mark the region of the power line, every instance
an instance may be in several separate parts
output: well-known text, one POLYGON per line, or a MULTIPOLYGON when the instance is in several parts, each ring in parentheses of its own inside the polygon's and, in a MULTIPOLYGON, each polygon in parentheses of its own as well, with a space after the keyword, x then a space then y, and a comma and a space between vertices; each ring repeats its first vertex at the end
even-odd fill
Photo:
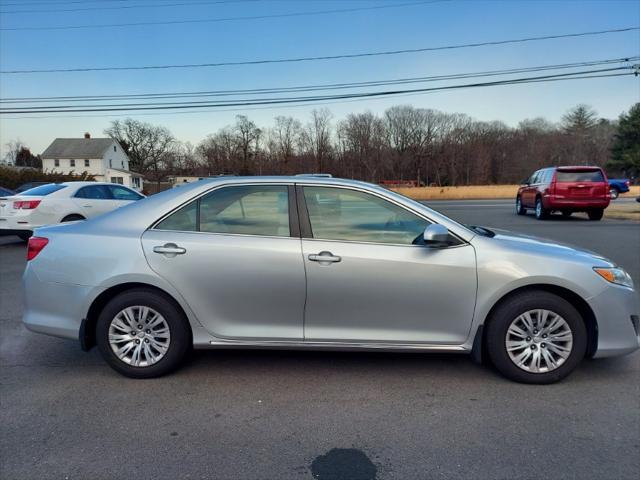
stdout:
MULTIPOLYGON (((558 74, 476 83, 404 90, 392 90, 373 92, 346 93, 332 95, 282 98, 262 98, 250 100, 241 99, 215 103, 205 102, 195 102, 165 105, 157 104, 146 104, 142 107, 135 104, 127 104, 92 107, 63 106, 49 107, 27 107, 10 110, 0 110, 0 114, 41 113, 48 113, 59 111, 66 113, 95 112, 134 111, 159 110, 178 110, 192 108, 236 107, 243 106, 297 103, 308 101, 337 100, 388 96, 412 93, 421 93, 464 88, 481 87, 516 84, 575 77, 576 76, 624 70, 631 70, 632 67, 613 67, 615 68, 582 71, 562 74, 558 74), (62 108, 66 110, 55 110, 62 108)), ((626 75, 633 75, 633 72, 629 71, 626 75)))
POLYGON ((11 97, 0 99, 0 104, 5 103, 15 104, 39 102, 44 103, 77 102, 122 100, 144 100, 217 97, 236 95, 240 94, 251 95, 268 93, 272 94, 358 88, 367 88, 379 86, 397 85, 461 79, 537 72, 624 63, 640 60, 640 56, 588 61, 558 64, 464 73, 367 81, 359 82, 318 84, 298 86, 206 91, 127 94, 38 97, 11 97))
MULTIPOLYGON (((203 109, 174 111, 170 112, 172 116, 184 114, 202 114, 216 112, 230 112, 264 110, 275 110, 316 106, 351 103, 366 101, 384 100, 386 97, 376 97, 374 98, 360 98, 330 101, 332 100, 302 102, 297 104, 293 104, 269 106, 263 106, 244 108, 217 108, 209 110, 203 109)), ((41 119, 52 118, 114 118, 121 117, 121 114, 103 114, 99 115, 91 114, 85 114, 67 115, 60 111, 58 114, 50 115, 22 115, 15 117, 3 117, 7 120, 41 119)), ((518 82, 512 84, 541 83, 582 79, 610 78, 615 77, 629 76, 629 73, 619 73, 615 74, 589 75, 570 77, 572 78, 559 78, 543 80, 533 80, 530 82, 518 82)), ((423 95, 438 92, 433 91, 399 94, 395 97, 410 97, 423 95)), ((167 112, 144 112, 133 114, 137 117, 142 116, 150 116, 167 115, 167 112)), ((511 85, 506 83, 503 85, 511 85)))
MULTIPOLYGON (((161 8, 181 6, 205 5, 229 4, 253 2, 261 2, 265 0, 201 0, 197 1, 190 1, 178 3, 157 3, 137 5, 122 5, 108 6, 104 7, 100 6, 75 8, 32 10, 14 10, 0 11, 3 15, 9 14, 30 13, 28 14, 67 12, 94 11, 99 10, 116 10, 127 9, 150 8, 161 8)), ((8 4, 0 4, 0 6, 6 5, 8 4)))
POLYGON ((523 43, 548 40, 602 35, 640 30, 639 26, 613 29, 563 34, 550 35, 491 41, 431 47, 360 53, 274 59, 266 59, 242 61, 230 61, 211 63, 132 66, 84 67, 43 69, 3 70, 0 74, 26 74, 49 73, 78 72, 105 71, 128 71, 165 69, 208 68, 232 66, 290 63, 314 61, 320 61, 406 54, 480 47, 523 43))
POLYGON ((286 13, 280 14, 272 14, 202 19, 175 20, 119 23, 51 26, 33 26, 0 28, 0 31, 66 30, 123 27, 136 27, 158 25, 192 24, 209 23, 217 23, 230 21, 253 20, 259 20, 277 18, 286 18, 356 12, 361 11, 376 10, 424 5, 427 4, 439 3, 451 0, 423 0, 406 3, 398 3, 361 7, 355 7, 336 9, 286 13))

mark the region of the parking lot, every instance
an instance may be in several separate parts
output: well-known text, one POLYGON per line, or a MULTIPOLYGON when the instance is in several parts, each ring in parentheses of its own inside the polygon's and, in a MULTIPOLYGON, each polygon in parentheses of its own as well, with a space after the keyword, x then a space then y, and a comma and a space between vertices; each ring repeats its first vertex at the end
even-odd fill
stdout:
MULTIPOLYGON (((29 333, 21 324, 20 278, 25 262, 25 245, 9 237, 0 240, 0 477, 4 479, 45 478, 189 478, 254 479, 318 478, 322 479, 499 478, 563 478, 636 479, 640 471, 640 355, 586 362, 564 382, 543 387, 511 383, 489 368, 476 365, 466 356, 425 354, 254 351, 197 351, 186 366, 170 376, 152 380, 131 380, 117 374, 104 363, 96 350, 84 354, 75 342, 29 333)), ((624 267, 640 285, 640 223, 605 219, 591 223, 584 215, 540 221, 514 215, 512 201, 434 201, 430 205, 460 222, 512 230, 569 243, 604 254, 624 267)))

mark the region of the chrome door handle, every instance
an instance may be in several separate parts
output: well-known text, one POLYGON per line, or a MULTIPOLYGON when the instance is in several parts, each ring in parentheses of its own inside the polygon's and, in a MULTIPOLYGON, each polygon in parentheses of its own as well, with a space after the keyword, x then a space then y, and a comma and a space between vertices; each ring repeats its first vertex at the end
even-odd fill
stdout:
POLYGON ((83 205, 83 208, 92 208, 92 205, 83 205))
POLYGON ((311 261, 322 263, 336 263, 341 261, 341 257, 337 256, 334 256, 331 252, 327 251, 323 251, 317 254, 310 254, 307 258, 311 261))
POLYGON ((166 255, 169 257, 173 257, 177 255, 185 254, 187 249, 178 246, 173 243, 168 243, 163 246, 155 246, 152 252, 166 255))

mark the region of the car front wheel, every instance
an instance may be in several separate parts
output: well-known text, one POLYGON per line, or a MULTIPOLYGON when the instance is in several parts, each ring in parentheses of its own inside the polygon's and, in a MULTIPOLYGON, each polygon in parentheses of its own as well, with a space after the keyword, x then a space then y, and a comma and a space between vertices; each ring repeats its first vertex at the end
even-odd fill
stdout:
POLYGON ((134 378, 149 378, 161 376, 177 368, 183 360, 191 346, 191 335, 187 320, 176 304, 160 293, 151 289, 135 289, 124 292, 109 301, 98 317, 96 328, 96 342, 103 357, 111 367, 123 375, 134 378))
POLYGON ((587 341, 586 327, 581 316, 571 304, 559 296, 543 291, 530 291, 520 293, 501 304, 488 320, 486 341, 489 356, 496 368, 508 378, 522 383, 545 384, 557 382, 571 373, 585 356, 587 341))

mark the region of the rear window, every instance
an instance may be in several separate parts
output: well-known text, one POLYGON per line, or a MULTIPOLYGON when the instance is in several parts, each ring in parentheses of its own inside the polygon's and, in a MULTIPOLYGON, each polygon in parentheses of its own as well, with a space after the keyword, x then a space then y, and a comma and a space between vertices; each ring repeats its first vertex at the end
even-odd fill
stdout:
POLYGON ((604 182, 604 178, 603 173, 599 170, 566 171, 559 170, 557 171, 556 182, 604 182))
POLYGON ((66 185, 54 184, 48 184, 29 189, 19 194, 22 196, 45 196, 60 190, 66 188, 66 185))

